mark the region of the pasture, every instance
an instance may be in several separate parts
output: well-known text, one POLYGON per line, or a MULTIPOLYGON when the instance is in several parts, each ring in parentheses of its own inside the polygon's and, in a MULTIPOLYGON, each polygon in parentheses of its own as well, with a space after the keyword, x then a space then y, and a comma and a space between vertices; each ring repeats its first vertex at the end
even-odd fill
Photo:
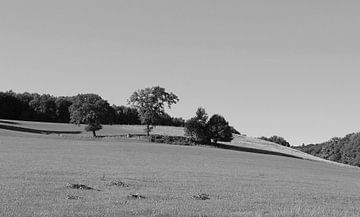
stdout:
MULTIPOLYGON (((80 128, 73 125, 29 122, 8 122, 4 121, 0 124, 7 127, 0 128, 0 216, 159 216, 238 216, 251 217, 255 216, 284 217, 316 216, 325 217, 346 216, 351 217, 360 215, 360 169, 319 161, 315 158, 310 160, 274 155, 269 152, 251 151, 251 149, 227 150, 201 146, 181 146, 151 143, 123 138, 92 138, 80 128), (75 189, 69 188, 68 184, 83 184, 96 190, 75 189), (210 199, 201 201, 194 195, 207 194, 210 199), (128 196, 138 194, 144 198, 128 196), (39 131, 29 132, 23 128, 39 131), (116 186, 112 183, 124 183, 116 186)), ((238 137, 231 145, 291 154, 301 156, 306 159, 307 155, 268 143, 245 137, 238 137)), ((105 126, 99 135, 116 135, 139 132, 140 127, 132 126, 105 126)), ((183 133, 181 128, 157 127, 153 133, 179 135, 183 133)))

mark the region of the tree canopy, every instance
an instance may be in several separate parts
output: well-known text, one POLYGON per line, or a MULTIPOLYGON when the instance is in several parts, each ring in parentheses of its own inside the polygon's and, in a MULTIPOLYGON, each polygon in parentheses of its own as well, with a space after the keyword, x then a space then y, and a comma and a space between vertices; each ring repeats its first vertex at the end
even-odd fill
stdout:
POLYGON ((185 126, 185 134, 189 137, 196 141, 196 142, 206 144, 211 143, 211 139, 215 143, 219 142, 217 141, 229 142, 233 139, 232 132, 234 128, 231 127, 225 119, 225 118, 217 114, 213 115, 208 121, 208 116, 204 108, 201 107, 196 110, 196 116, 186 121, 185 126))
POLYGON ((176 104, 179 100, 175 94, 171 92, 169 93, 164 90, 166 89, 159 86, 154 86, 156 87, 147 88, 139 90, 133 93, 129 98, 128 103, 132 105, 132 107, 136 108, 138 112, 139 117, 142 124, 147 125, 145 130, 148 137, 153 125, 154 127, 157 123, 161 116, 165 114, 164 106, 167 105, 170 109, 172 104, 176 104))
POLYGON ((185 122, 185 135, 189 137, 193 140, 199 143, 203 143, 206 144, 210 142, 210 139, 206 123, 207 123, 208 116, 204 108, 200 107, 199 107, 196 112, 196 113, 195 117, 191 118, 185 122))
POLYGON ((210 137, 214 142, 215 143, 219 142, 217 141, 230 142, 233 138, 232 133, 232 129, 229 125, 228 123, 223 116, 216 114, 209 119, 207 126, 209 133, 210 137))
POLYGON ((106 122, 108 118, 107 115, 110 114, 109 111, 111 108, 107 101, 104 100, 99 96, 95 94, 78 94, 74 99, 73 104, 69 107, 70 113, 70 122, 79 125, 82 123, 89 125, 84 129, 87 131, 92 131, 94 136, 96 136, 96 131, 102 129, 102 123, 106 122))

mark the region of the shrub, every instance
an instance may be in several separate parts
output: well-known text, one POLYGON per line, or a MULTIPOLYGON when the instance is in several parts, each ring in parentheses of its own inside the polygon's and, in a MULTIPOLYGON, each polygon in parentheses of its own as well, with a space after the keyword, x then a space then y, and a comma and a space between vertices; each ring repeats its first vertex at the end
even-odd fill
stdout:
POLYGON ((150 135, 150 142, 161 143, 171 144, 178 145, 185 145, 187 146, 196 144, 191 140, 192 139, 182 136, 176 136, 158 135, 150 135))
POLYGON ((262 136, 263 137, 259 137, 259 139, 275 143, 279 144, 283 146, 290 147, 290 143, 286 141, 283 137, 275 136, 273 136, 269 138, 262 136))

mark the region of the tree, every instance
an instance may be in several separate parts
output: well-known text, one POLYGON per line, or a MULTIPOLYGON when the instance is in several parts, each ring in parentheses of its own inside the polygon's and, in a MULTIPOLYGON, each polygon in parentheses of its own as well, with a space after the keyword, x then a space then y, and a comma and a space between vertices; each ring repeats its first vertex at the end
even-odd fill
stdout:
POLYGON ((89 125, 84 129, 87 131, 92 131, 95 138, 96 136, 96 131, 102 129, 102 125, 101 124, 107 121, 107 113, 109 110, 110 104, 105 100, 104 100, 99 96, 95 94, 80 94, 73 98, 75 99, 69 109, 70 113, 70 122, 79 125, 83 123, 89 125))
POLYGON ((156 125, 161 116, 165 114, 164 107, 166 103, 170 109, 172 104, 176 104, 179 100, 177 96, 171 92, 171 93, 166 92, 164 88, 158 86, 154 86, 156 87, 142 89, 135 92, 131 95, 128 101, 133 107, 137 109, 140 120, 142 124, 146 125, 146 135, 149 136, 152 126, 156 125))
POLYGON ((218 141, 229 142, 233 139, 232 133, 232 129, 229 125, 228 123, 223 116, 216 114, 209 119, 209 120, 207 124, 207 130, 208 128, 210 138, 215 142, 213 143, 217 143, 218 141))
POLYGON ((204 108, 200 107, 199 107, 196 112, 196 116, 190 119, 185 122, 185 135, 196 141, 196 142, 205 144, 210 143, 210 139, 207 127, 207 122, 208 116, 204 108))

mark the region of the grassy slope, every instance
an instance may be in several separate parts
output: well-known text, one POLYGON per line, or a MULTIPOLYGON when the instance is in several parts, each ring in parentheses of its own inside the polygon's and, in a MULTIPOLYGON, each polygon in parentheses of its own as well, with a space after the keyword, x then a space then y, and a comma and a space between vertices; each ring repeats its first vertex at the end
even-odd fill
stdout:
MULTIPOLYGON (((360 211, 360 191, 359 184, 360 174, 357 168, 343 167, 321 162, 299 160, 294 158, 200 147, 173 146, 169 145, 120 140, 116 141, 94 141, 89 139, 75 140, 71 137, 64 137, 18 132, 0 129, 0 190, 0 216, 202 216, 353 216, 357 216, 360 211), (68 183, 83 183, 97 188, 102 191, 86 191, 69 189, 64 186, 68 183), (106 185, 113 180, 121 180, 129 184, 128 188, 110 187, 106 185), (193 200, 191 196, 200 193, 209 193, 212 200, 202 201, 193 200), (133 200, 126 197, 130 192, 145 195, 147 199, 133 200), (83 197, 78 200, 69 200, 65 199, 68 194, 83 197)), ((59 129, 60 125, 49 124, 44 130, 70 130, 65 124, 63 129, 59 129)), ((41 123, 19 123, 34 128, 36 124, 46 126, 41 123)), ((256 140, 248 139, 246 145, 256 140)), ((103 133, 109 133, 105 127, 103 133)), ((259 147, 266 144, 259 143, 259 147)))
MULTIPOLYGON (((239 136, 235 136, 234 140, 230 143, 223 143, 225 144, 237 147, 249 148, 257 150, 262 150, 272 152, 276 152, 294 156, 303 159, 327 162, 342 165, 335 162, 324 160, 324 159, 307 154, 298 150, 282 146, 277 144, 254 138, 248 137, 239 136)), ((92 132, 84 132, 84 126, 78 126, 71 124, 52 123, 36 122, 19 121, 7 120, 3 120, 3 123, 0 119, 0 130, 2 125, 6 125, 25 128, 42 130, 47 131, 52 131, 60 133, 64 131, 71 132, 76 132, 80 131, 80 134, 62 134, 71 137, 92 137, 92 132)), ((131 134, 140 134, 144 133, 144 126, 134 125, 104 125, 102 130, 98 131, 97 135, 113 136, 131 134)), ((152 133, 156 134, 178 136, 184 136, 184 129, 180 127, 158 126, 153 129, 152 133)))

